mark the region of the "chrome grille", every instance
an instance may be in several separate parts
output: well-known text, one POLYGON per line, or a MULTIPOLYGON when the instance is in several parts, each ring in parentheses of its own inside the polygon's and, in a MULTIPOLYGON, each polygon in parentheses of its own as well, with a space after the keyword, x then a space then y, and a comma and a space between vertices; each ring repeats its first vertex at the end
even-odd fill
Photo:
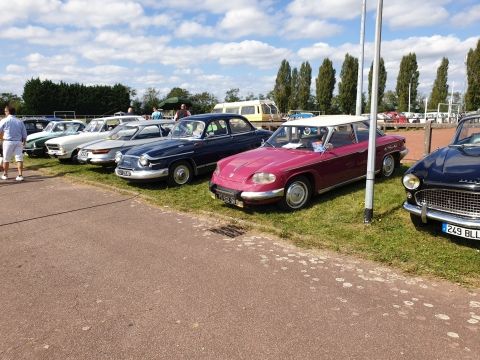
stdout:
POLYGON ((119 167, 132 170, 134 169, 137 163, 138 159, 138 157, 135 157, 123 155, 121 160, 117 167, 119 167))
POLYGON ((441 189, 427 189, 419 191, 415 195, 415 199, 418 205, 426 204, 428 208, 476 218, 480 217, 480 193, 457 190, 441 189))
POLYGON ((59 150, 59 145, 57 144, 46 144, 46 145, 49 151, 50 150, 59 150))

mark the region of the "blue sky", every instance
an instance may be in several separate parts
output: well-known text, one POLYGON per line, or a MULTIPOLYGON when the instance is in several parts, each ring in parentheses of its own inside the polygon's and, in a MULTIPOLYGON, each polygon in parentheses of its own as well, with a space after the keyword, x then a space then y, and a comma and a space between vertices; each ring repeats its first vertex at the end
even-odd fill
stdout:
MULTIPOLYGON (((2 50, 0 54, 0 92, 10 92, 22 95, 24 82, 32 77, 72 83, 76 82, 88 85, 121 83, 136 89, 140 97, 146 88, 156 88, 162 97, 173 87, 182 87, 193 93, 208 91, 222 100, 228 89, 239 88, 241 95, 267 93, 272 89, 281 60, 287 59, 292 67, 299 67, 303 61, 309 61, 314 79, 318 74, 318 68, 327 56, 333 61, 338 77, 346 52, 358 58, 360 51, 359 40, 361 0, 203 0, 199 1, 187 0, 18 0, 12 1, 0 0, 0 43, 2 50)), ((465 90, 465 56, 470 48, 474 48, 480 37, 480 3, 476 0, 385 0, 383 8, 382 53, 387 69, 387 89, 394 89, 401 58, 411 52, 416 53, 420 74, 419 93, 429 95, 442 56, 450 60, 448 83, 457 91, 465 90)), ((375 22, 377 1, 367 0, 365 59, 365 81, 373 57, 375 22)))

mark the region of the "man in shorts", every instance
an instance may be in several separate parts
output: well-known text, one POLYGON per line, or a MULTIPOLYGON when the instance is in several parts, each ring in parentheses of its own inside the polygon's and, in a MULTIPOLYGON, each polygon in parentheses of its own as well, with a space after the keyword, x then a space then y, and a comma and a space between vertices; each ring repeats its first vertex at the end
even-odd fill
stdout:
POLYGON ((27 133, 23 122, 15 117, 16 109, 8 105, 4 109, 6 117, 0 121, 0 134, 3 138, 3 174, 1 177, 2 180, 8 180, 8 174, 9 164, 13 156, 15 156, 15 160, 17 164, 18 174, 16 178, 17 181, 23 181, 23 150, 27 137, 27 133))

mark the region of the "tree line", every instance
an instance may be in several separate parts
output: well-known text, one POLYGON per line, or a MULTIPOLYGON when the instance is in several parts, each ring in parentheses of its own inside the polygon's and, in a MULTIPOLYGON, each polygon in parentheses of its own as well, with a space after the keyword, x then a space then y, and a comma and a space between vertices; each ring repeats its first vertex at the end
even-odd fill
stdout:
MULTIPOLYGON (((121 84, 88 86, 81 84, 55 83, 51 81, 32 78, 25 83, 22 97, 9 93, 0 93, 0 103, 2 107, 9 103, 15 106, 18 114, 44 115, 52 114, 56 111, 74 111, 78 114, 93 115, 104 115, 125 110, 132 105, 137 114, 148 114, 165 99, 171 97, 186 97, 192 102, 191 113, 204 113, 212 111, 215 104, 219 102, 215 95, 205 92, 194 94, 183 88, 175 87, 165 96, 161 98, 159 91, 154 88, 148 88, 140 99, 135 90, 121 84)), ((338 86, 338 93, 334 95, 336 80, 336 71, 330 58, 325 58, 319 68, 315 83, 315 93, 311 95, 312 69, 308 61, 302 63, 299 69, 291 67, 287 60, 282 61, 278 70, 273 90, 266 94, 255 95, 251 93, 242 98, 238 88, 233 88, 226 91, 224 102, 270 98, 274 99, 281 112, 298 109, 319 111, 324 114, 355 114, 358 67, 358 59, 347 53, 342 64, 338 86)), ((383 58, 379 61, 378 112, 393 110, 404 112, 408 110, 409 104, 412 112, 424 111, 424 97, 418 94, 419 74, 415 52, 402 57, 400 64, 395 90, 385 91, 387 75, 383 58)), ((466 67, 467 79, 467 89, 464 95, 464 111, 473 111, 480 108, 480 39, 475 49, 470 49, 467 55, 466 67)), ((448 77, 449 60, 444 56, 439 67, 428 102, 428 108, 436 110, 438 103, 447 103, 449 94, 448 77)), ((362 96, 362 112, 368 112, 370 107, 373 67, 372 63, 368 76, 368 93, 362 96)), ((462 97, 458 91, 454 95, 453 102, 459 103, 462 97)))

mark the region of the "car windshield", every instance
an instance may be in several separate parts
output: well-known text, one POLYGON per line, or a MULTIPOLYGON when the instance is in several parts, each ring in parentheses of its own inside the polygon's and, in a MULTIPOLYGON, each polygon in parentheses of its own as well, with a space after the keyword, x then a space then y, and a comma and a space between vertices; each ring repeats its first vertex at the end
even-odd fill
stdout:
POLYGON ((133 126, 125 124, 126 125, 116 127, 115 129, 111 131, 110 136, 109 134, 108 139, 115 140, 129 140, 138 132, 139 128, 138 126, 133 126))
POLYGON ((42 131, 47 132, 52 132, 54 127, 59 123, 51 122, 45 127, 46 128, 42 131))
POLYGON ((325 142, 328 132, 328 128, 324 127, 294 126, 280 126, 268 140, 267 143, 271 146, 277 148, 299 149, 313 151, 319 151, 325 142))
POLYGON ((189 120, 182 120, 174 126, 174 127, 171 131, 172 138, 200 138, 202 135, 205 127, 205 123, 201 121, 189 120))
POLYGON ((84 132, 97 132, 101 130, 104 124, 104 121, 102 120, 93 120, 85 127, 84 132))
POLYGON ((471 146, 480 146, 480 117, 476 118, 473 118, 465 121, 460 124, 457 130, 457 134, 455 139, 452 145, 471 146))

